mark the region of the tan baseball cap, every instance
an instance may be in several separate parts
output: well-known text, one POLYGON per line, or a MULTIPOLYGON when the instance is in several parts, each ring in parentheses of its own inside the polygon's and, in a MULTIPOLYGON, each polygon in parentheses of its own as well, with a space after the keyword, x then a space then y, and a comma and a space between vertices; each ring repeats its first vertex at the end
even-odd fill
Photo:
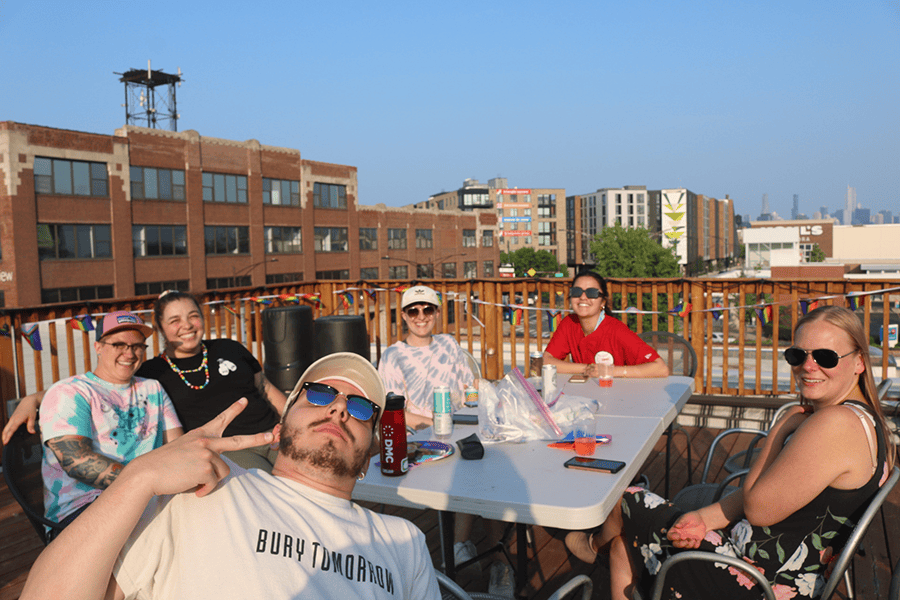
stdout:
POLYGON ((378 405, 380 409, 376 422, 376 433, 385 409, 386 397, 384 387, 381 379, 375 367, 367 360, 358 354, 350 352, 339 352, 322 357, 309 366, 300 378, 287 399, 283 416, 301 393, 303 384, 308 381, 315 382, 325 379, 337 379, 350 383, 362 391, 364 396, 378 405))
POLYGON ((405 290, 401 298, 401 310, 411 305, 419 303, 428 303, 437 307, 441 305, 441 301, 436 291, 426 286, 418 285, 405 290))

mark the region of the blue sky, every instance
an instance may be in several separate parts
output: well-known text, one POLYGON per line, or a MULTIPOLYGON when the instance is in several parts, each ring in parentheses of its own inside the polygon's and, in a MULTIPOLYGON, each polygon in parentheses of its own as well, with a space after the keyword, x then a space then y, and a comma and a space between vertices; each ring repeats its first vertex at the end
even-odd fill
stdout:
POLYGON ((737 213, 759 215, 763 192, 777 213, 789 218, 793 193, 800 196, 800 210, 810 215, 820 207, 841 208, 849 184, 865 208, 900 210, 900 4, 895 0, 824 1, 566 2, 235 2, 201 3, 160 1, 149 3, 0 0, 0 119, 110 135, 124 123, 123 86, 113 73, 146 67, 184 73, 185 83, 178 90, 179 130, 196 129, 201 135, 298 148, 304 158, 357 166, 361 203, 395 206, 422 201, 431 194, 460 187, 464 179, 503 176, 515 187, 564 187, 568 195, 619 186, 684 187, 709 196, 735 198, 737 213))

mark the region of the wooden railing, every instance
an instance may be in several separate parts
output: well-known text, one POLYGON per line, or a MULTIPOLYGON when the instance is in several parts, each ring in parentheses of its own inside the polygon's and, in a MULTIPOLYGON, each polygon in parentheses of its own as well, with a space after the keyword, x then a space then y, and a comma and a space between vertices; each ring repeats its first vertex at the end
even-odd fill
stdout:
MULTIPOLYGON (((687 338, 699 358, 695 392, 703 395, 746 396, 784 395, 795 391, 788 366, 780 360, 780 351, 789 345, 790 334, 801 312, 801 301, 846 305, 858 301, 856 310, 872 340, 883 326, 887 332, 893 305, 900 304, 900 280, 854 280, 666 279, 647 280, 625 279, 608 281, 612 305, 618 316, 635 331, 666 330, 687 338), (759 307, 772 322, 766 327, 758 316, 759 307)), ((567 314, 569 280, 487 279, 483 280, 435 280, 423 282, 437 289, 444 298, 439 329, 452 335, 481 362, 484 377, 495 380, 514 367, 525 367, 530 352, 543 350, 552 332, 548 316, 567 314)), ((403 336, 399 304, 400 292, 409 281, 330 281, 209 292, 198 297, 206 316, 206 338, 231 337, 245 344, 258 359, 263 362, 262 311, 269 306, 306 304, 312 307, 314 317, 338 314, 364 315, 372 348, 371 358, 376 364, 385 348, 403 336)), ((121 308, 138 312, 149 322, 154 297, 133 298, 4 310, 0 320, 0 351, 0 426, 7 420, 7 400, 46 388, 58 379, 94 368, 93 335, 69 326, 76 315, 97 315, 121 308), (34 350, 23 337, 23 324, 26 330, 37 324, 43 350, 34 350)), ((884 352, 876 366, 876 379, 890 375, 890 352, 884 352)), ((160 337, 152 336, 149 355, 160 353, 160 337)), ((893 308, 895 323, 900 310, 893 308)))

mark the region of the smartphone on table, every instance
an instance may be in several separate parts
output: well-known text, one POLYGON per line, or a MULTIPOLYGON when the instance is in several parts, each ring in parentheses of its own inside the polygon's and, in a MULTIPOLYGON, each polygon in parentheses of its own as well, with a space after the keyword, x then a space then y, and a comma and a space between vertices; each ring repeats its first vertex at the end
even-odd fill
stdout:
POLYGON ((586 383, 588 378, 585 375, 581 374, 574 374, 569 378, 569 382, 572 383, 586 383))
POLYGON ((575 469, 601 472, 606 473, 617 473, 625 466, 625 462, 611 460, 582 457, 573 457, 564 463, 564 467, 575 469))

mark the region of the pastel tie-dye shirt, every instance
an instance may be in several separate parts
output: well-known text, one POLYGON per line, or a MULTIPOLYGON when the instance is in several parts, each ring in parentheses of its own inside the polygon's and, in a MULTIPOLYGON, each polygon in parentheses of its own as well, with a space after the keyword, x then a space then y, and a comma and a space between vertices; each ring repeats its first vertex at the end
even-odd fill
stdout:
MULTIPOLYGON (((43 442, 63 436, 75 435, 91 439, 93 451, 123 464, 164 444, 164 432, 181 426, 170 399, 158 381, 134 377, 131 384, 121 385, 108 382, 89 372, 59 381, 48 389, 40 408, 40 427, 43 442)), ((48 519, 58 521, 96 498, 102 490, 68 477, 51 449, 44 447, 42 466, 45 512, 48 519)))
POLYGON ((448 386, 454 408, 459 408, 462 404, 465 387, 474 383, 474 377, 463 351, 452 336, 445 334, 433 335, 430 345, 423 347, 415 347, 401 341, 394 344, 385 350, 378 367, 386 392, 393 392, 404 396, 407 400, 406 410, 430 418, 433 414, 433 396, 434 388, 440 386, 448 386))

